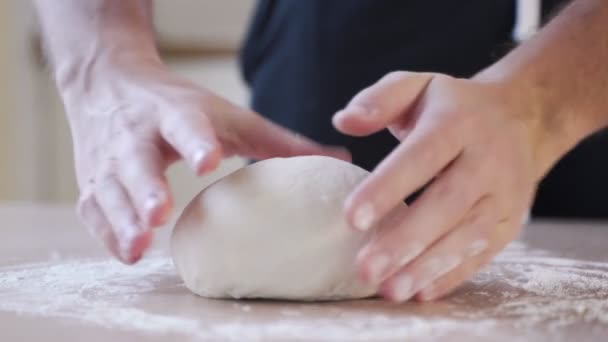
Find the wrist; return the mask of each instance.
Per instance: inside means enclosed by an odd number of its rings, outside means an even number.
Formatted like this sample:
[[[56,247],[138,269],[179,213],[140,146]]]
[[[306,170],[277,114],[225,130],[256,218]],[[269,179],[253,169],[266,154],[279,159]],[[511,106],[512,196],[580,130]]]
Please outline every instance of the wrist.
[[[133,44],[129,46],[126,42],[116,42],[111,44],[96,42],[80,45],[75,52],[54,61],[53,65],[54,77],[59,91],[62,96],[69,93],[86,91],[98,83],[112,82],[117,73],[123,73],[118,70],[127,70],[131,68],[154,67],[162,68],[162,62],[155,48],[141,44]]]
[[[107,88],[116,86],[120,79],[139,70],[156,70],[165,68],[159,56],[154,52],[136,48],[125,49],[104,46],[103,49],[90,48],[81,53],[75,54],[55,65],[54,70],[55,79],[59,93],[66,104],[72,103],[90,95],[98,97],[98,93],[105,93]]]
[[[563,102],[565,99],[554,92],[549,82],[542,78],[534,72],[526,72],[519,70],[512,70],[504,63],[499,62],[476,75],[473,79],[480,82],[493,84],[498,87],[507,104],[507,113],[514,116],[517,121],[521,122],[528,135],[539,181],[551,169],[554,164],[583,139],[595,130],[590,123],[573,114]]]

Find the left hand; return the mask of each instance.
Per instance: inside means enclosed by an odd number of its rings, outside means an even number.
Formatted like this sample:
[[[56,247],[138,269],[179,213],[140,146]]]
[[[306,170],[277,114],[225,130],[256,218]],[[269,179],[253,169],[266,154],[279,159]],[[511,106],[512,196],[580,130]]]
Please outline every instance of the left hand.
[[[431,300],[445,295],[466,280],[517,236],[527,218],[538,182],[558,157],[547,145],[546,135],[550,128],[541,123],[534,111],[539,108],[532,95],[503,82],[473,79],[458,79],[439,74],[394,72],[360,93],[341,111],[334,116],[334,125],[343,133],[358,136],[369,135],[387,127],[401,143],[350,196],[345,205],[346,216],[352,226],[361,230],[377,228],[371,241],[359,253],[357,261],[361,276],[367,282],[378,285],[380,294],[394,301],[405,301],[415,296],[420,300]],[[429,183],[428,189],[409,207],[396,210],[405,198]]]

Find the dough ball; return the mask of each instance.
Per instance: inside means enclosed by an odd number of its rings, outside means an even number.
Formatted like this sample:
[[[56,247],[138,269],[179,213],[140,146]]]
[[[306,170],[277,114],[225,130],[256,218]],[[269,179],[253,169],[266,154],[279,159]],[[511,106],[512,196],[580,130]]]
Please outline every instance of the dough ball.
[[[375,289],[362,283],[357,279],[354,262],[357,253],[369,236],[349,228],[343,217],[343,205],[346,197],[366,175],[366,171],[349,163],[327,157],[307,156],[290,158],[277,158],[258,162],[234,172],[203,190],[185,209],[178,221],[172,235],[172,252],[174,263],[189,290],[201,296],[215,298],[260,298],[302,300],[331,300],[369,297],[375,293]]]

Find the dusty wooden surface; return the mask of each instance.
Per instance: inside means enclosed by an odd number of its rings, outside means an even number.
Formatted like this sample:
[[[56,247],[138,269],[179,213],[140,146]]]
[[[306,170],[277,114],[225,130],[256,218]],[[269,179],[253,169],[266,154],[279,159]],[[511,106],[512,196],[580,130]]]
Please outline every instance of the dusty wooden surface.
[[[276,340],[345,340],[472,341],[608,341],[608,225],[569,222],[553,223],[535,223],[528,227],[520,241],[514,243],[497,260],[449,298],[435,303],[394,305],[377,300],[369,300],[334,303],[289,303],[283,302],[208,300],[191,295],[182,285],[167,255],[168,229],[159,230],[154,250],[137,267],[125,267],[111,260],[77,223],[71,208],[5,204],[0,209],[0,341],[121,341]]]

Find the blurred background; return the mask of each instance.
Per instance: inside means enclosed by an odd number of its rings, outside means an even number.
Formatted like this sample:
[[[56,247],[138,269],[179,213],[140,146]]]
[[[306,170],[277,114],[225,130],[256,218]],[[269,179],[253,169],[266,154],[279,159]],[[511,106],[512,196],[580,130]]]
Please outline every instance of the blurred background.
[[[0,31],[0,201],[33,201],[51,203],[73,203],[78,195],[72,163],[72,151],[70,134],[62,106],[41,55],[35,16],[30,1],[16,0],[0,0],[0,24],[4,25]],[[167,64],[176,72],[239,104],[245,105],[249,102],[247,90],[241,79],[236,61],[236,55],[256,0],[180,0],[162,1],[156,0],[155,5],[155,20],[160,51]],[[183,205],[205,185],[232,170],[241,166],[243,161],[232,159],[223,163],[218,172],[202,178],[195,178],[182,163],[170,168],[169,176],[178,206]],[[539,0],[519,0],[516,36],[525,38],[536,29]]]
[[[39,43],[34,14],[29,1],[17,0],[1,0],[0,5],[0,23],[4,25],[0,31],[0,201],[31,201],[51,203],[74,203],[78,195],[72,163],[71,137],[62,106],[40,54]],[[255,0],[173,0],[169,1],[155,1],[156,10],[155,17],[160,51],[167,64],[178,73],[240,104],[246,105],[248,101],[247,90],[242,81],[236,63],[236,54]],[[205,185],[224,174],[242,165],[242,161],[233,158],[224,162],[217,173],[198,179],[181,163],[170,169],[169,177],[178,207],[182,206]]]

